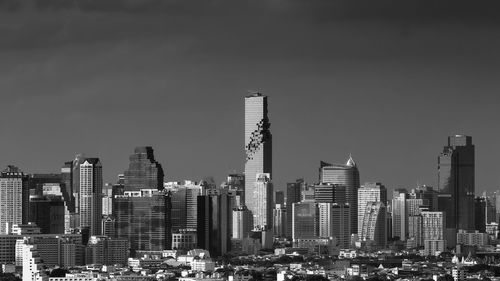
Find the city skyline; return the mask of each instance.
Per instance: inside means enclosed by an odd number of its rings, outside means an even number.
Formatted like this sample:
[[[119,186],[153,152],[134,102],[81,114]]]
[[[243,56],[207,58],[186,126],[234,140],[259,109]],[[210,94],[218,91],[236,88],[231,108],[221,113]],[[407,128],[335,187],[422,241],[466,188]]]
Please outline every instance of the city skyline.
[[[198,179],[213,175],[219,183],[230,173],[243,171],[244,159],[241,131],[244,120],[242,97],[249,91],[260,91],[269,97],[274,144],[273,155],[273,179],[276,189],[284,190],[285,183],[302,177],[312,184],[316,179],[317,162],[343,163],[351,152],[359,167],[361,182],[383,182],[389,190],[402,187],[409,188],[419,183],[438,187],[436,156],[447,136],[458,133],[473,136],[476,147],[476,193],[500,187],[497,160],[500,154],[496,148],[500,135],[495,129],[500,99],[497,94],[500,43],[496,36],[499,28],[494,16],[497,6],[486,4],[469,7],[466,1],[455,1],[453,7],[437,4],[429,9],[420,9],[414,13],[401,5],[366,4],[372,9],[363,10],[343,1],[337,8],[318,0],[314,7],[292,1],[287,5],[247,3],[244,7],[235,7],[222,0],[221,4],[176,4],[176,9],[144,9],[134,12],[120,6],[108,13],[97,7],[93,10],[66,8],[43,11],[32,7],[13,11],[1,10],[6,40],[0,45],[2,52],[0,119],[4,120],[0,156],[2,166],[12,164],[27,172],[56,172],[63,163],[78,153],[102,159],[105,182],[112,182],[127,168],[129,149],[146,145],[152,146],[167,175],[166,180]],[[261,15],[263,21],[248,25],[255,14]],[[478,10],[491,12],[490,17],[481,15]]]

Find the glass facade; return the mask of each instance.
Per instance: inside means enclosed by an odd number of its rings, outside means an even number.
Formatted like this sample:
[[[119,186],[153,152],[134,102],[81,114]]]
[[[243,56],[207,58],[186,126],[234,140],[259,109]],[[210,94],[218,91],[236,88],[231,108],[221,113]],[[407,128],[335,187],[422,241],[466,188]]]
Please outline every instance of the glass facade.
[[[470,136],[458,135],[448,137],[448,145],[444,147],[443,151],[438,158],[438,175],[439,205],[439,210],[446,212],[446,228],[453,229],[461,229],[471,231],[475,230],[474,214],[475,176],[475,149]]]
[[[319,174],[320,183],[325,183],[336,184],[345,186],[346,201],[351,207],[353,212],[351,219],[351,231],[356,234],[358,229],[358,224],[357,220],[358,216],[358,190],[360,186],[359,172],[356,164],[351,157],[350,157],[345,165],[337,164],[331,164],[321,161],[320,165]]]
[[[139,192],[127,192],[123,195],[115,196],[115,201],[113,205],[113,211],[116,221],[116,238],[128,239],[132,251],[142,250],[147,251],[159,251],[171,248],[171,222],[170,215],[171,207],[170,196],[154,189],[152,190],[143,190]]]
[[[163,190],[163,185],[164,173],[161,165],[155,160],[152,147],[147,146],[145,147],[136,147],[134,153],[130,157],[129,169],[124,172],[124,189],[128,191],[137,191],[143,189],[154,189]]]

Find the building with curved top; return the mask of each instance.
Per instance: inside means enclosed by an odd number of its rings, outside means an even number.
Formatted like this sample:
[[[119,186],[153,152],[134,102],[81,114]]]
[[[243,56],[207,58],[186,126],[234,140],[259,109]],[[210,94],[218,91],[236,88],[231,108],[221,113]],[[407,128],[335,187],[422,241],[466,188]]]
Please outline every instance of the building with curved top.
[[[321,161],[319,171],[319,179],[320,183],[324,183],[335,184],[345,186],[345,193],[346,203],[348,203],[352,211],[351,218],[351,224],[350,228],[353,233],[357,233],[358,228],[358,224],[357,220],[358,216],[358,191],[360,184],[359,172],[356,164],[352,157],[350,156],[345,165],[341,164],[332,164]]]

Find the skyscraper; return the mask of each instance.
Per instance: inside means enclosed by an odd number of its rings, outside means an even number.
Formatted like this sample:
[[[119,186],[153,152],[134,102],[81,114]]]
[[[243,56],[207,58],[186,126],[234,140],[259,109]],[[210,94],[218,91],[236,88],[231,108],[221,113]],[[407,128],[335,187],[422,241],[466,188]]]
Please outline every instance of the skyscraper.
[[[408,233],[408,219],[407,221],[408,215],[407,201],[408,195],[405,189],[393,191],[392,208],[392,237],[399,237],[400,240],[405,241]]]
[[[7,234],[12,226],[12,225],[17,224],[27,223],[29,212],[29,193],[27,177],[17,167],[9,165],[0,175],[0,234]]]
[[[443,151],[438,158],[438,172],[439,210],[446,212],[446,228],[451,229],[461,229],[469,231],[474,231],[474,207],[475,185],[475,149],[470,136],[460,135],[448,136],[448,144],[444,147]]]
[[[198,247],[209,251],[212,256],[222,256],[230,250],[232,229],[232,211],[230,208],[230,199],[228,194],[220,194],[218,195],[202,195],[198,196],[198,213],[197,218],[198,222],[197,227],[197,237]]]
[[[291,183],[287,183],[286,202],[286,211],[287,215],[286,230],[286,234],[287,238],[291,238],[292,236],[292,209],[293,203],[297,203],[301,201],[300,199],[301,197],[301,190],[304,185],[304,180],[302,179],[297,179],[296,182]]]
[[[384,248],[387,243],[386,211],[385,203],[380,202],[368,202],[366,205],[363,217],[361,230],[359,234],[361,241],[372,241],[375,245],[375,246]]]
[[[446,214],[440,211],[432,212],[424,211],[421,213],[422,217],[422,238],[424,242],[424,246],[426,255],[434,254],[437,251],[444,251],[446,246],[444,227],[446,224]]]
[[[326,238],[333,237],[337,238],[338,243],[339,247],[344,248],[349,248],[351,231],[350,228],[350,215],[351,213],[349,204],[325,203],[318,203],[319,215],[319,236]]]
[[[302,202],[298,203],[292,203],[292,236],[294,243],[298,239],[306,239],[317,238],[319,233],[319,218],[318,207],[315,202]]]
[[[254,201],[254,192],[258,185],[254,185],[257,178],[257,174],[264,173],[272,174],[272,136],[270,130],[270,124],[268,116],[268,106],[267,97],[259,93],[256,93],[245,97],[245,150],[246,154],[245,169],[245,203],[249,210],[255,214],[257,212],[258,202]]]
[[[153,148],[148,146],[143,147],[136,147],[133,154],[130,157],[129,169],[124,172],[124,188],[128,191],[137,191],[143,189],[155,189],[162,190],[163,188],[164,173],[161,165],[154,158]]]
[[[272,228],[273,222],[273,212],[272,214],[273,206],[273,185],[270,179],[270,174],[264,173],[260,173],[255,176],[257,177],[254,185],[252,197],[245,197],[247,198],[251,198],[253,207],[254,205],[254,210],[251,210],[253,214],[254,229],[264,230],[268,230]]]
[[[360,234],[363,226],[363,223],[366,207],[369,202],[381,202],[385,205],[387,201],[387,190],[383,184],[379,183],[365,183],[362,187],[358,189],[358,202],[357,209],[358,207],[357,216],[357,223],[356,227],[358,227],[358,234]]]
[[[113,207],[113,213],[116,219],[116,237],[129,240],[132,251],[140,250],[149,251],[158,251],[171,248],[171,221],[170,217],[171,211],[171,205],[170,196],[163,191],[159,191],[156,189],[145,189],[138,191],[125,191],[124,195],[116,195]]]
[[[319,175],[320,183],[328,183],[341,185],[345,186],[346,192],[346,203],[348,203],[352,211],[351,222],[351,230],[353,233],[357,233],[358,227],[358,190],[360,186],[359,172],[356,164],[351,155],[345,165],[339,164],[331,164],[320,161]]]
[[[86,158],[82,164],[80,164],[80,205],[80,227],[88,227],[90,231],[90,235],[101,235],[102,204],[102,189],[103,185],[102,170],[102,166],[99,158]]]

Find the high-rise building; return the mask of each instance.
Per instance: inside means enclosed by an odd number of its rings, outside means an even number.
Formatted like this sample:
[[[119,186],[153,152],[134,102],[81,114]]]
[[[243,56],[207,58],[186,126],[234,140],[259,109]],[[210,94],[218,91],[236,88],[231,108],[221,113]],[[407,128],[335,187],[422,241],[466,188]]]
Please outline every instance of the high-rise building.
[[[345,186],[346,194],[346,203],[348,203],[352,211],[351,222],[351,231],[356,234],[358,230],[358,190],[360,186],[359,172],[356,163],[350,156],[345,165],[339,164],[331,164],[321,161],[319,171],[320,171],[319,178],[319,183],[328,183],[341,185]]]
[[[171,204],[170,195],[156,189],[146,189],[138,191],[125,191],[124,195],[116,195],[113,207],[113,212],[116,222],[116,237],[126,239],[130,242],[131,254],[134,255],[136,251],[159,251],[171,248]]]
[[[445,234],[446,216],[444,212],[438,211],[430,212],[432,211],[424,211],[421,213],[422,219],[422,233],[424,244],[424,253],[427,255],[433,255],[437,252],[441,252],[445,250],[446,244]]]
[[[407,222],[408,215],[407,201],[408,195],[405,189],[400,189],[393,192],[392,207],[392,237],[399,237],[399,240],[405,241],[408,233],[407,227],[408,229],[408,220]]]
[[[80,202],[80,166],[86,158],[83,154],[77,154],[74,160],[72,161],[65,162],[63,167],[61,169],[61,184],[62,194],[67,206],[69,214],[69,229],[65,230],[70,233],[71,229],[79,228],[80,226],[79,206]]]
[[[29,205],[29,222],[33,222],[37,224],[41,229],[41,233],[46,234],[52,233],[53,234],[59,233],[60,234],[65,233],[66,206],[62,196],[49,196],[31,195]]]
[[[273,216],[273,185],[270,179],[270,174],[264,173],[260,173],[256,175],[256,180],[254,184],[253,193],[251,197],[245,197],[252,199],[252,205],[254,206],[254,210],[252,210],[253,216],[254,229],[265,230],[269,230],[272,228]]]
[[[285,201],[285,195],[284,191],[283,191],[279,190],[281,191],[276,191],[275,194],[274,198],[274,202],[275,206],[277,204],[283,205]]]
[[[86,158],[82,164],[80,164],[80,191],[79,202],[80,210],[79,214],[80,220],[80,227],[87,227],[90,231],[90,235],[101,235],[102,205],[102,189],[103,185],[102,170],[102,166],[99,158]]]
[[[236,207],[242,205],[244,205],[245,199],[245,175],[243,174],[229,174],[227,178],[226,184],[228,188],[232,190],[236,190],[236,199],[235,197],[236,203]]]
[[[298,203],[292,203],[292,238],[294,241],[298,239],[307,239],[318,238],[319,230],[319,216],[317,204],[314,202],[302,202]]]
[[[285,206],[282,204],[276,204],[276,205],[273,211],[273,230],[274,236],[279,237],[285,237],[286,235],[286,228],[287,214]]]
[[[422,185],[410,191],[409,196],[410,199],[421,199],[425,201],[423,201],[423,205],[425,208],[426,206],[428,211],[437,211],[438,201],[438,192],[435,190],[430,186]]]
[[[357,190],[358,194],[357,199],[358,197],[357,212],[357,222],[356,226],[358,229],[358,234],[360,234],[363,226],[363,222],[364,218],[363,217],[365,213],[367,204],[370,202],[381,202],[385,205],[387,201],[387,190],[385,186],[380,183],[365,183],[362,187]]]
[[[381,202],[368,202],[366,205],[363,217],[362,224],[361,232],[358,234],[361,241],[369,241],[373,243],[377,247],[385,248],[387,244],[386,210],[385,204]]]
[[[162,190],[163,188],[164,172],[161,165],[154,158],[153,148],[148,146],[143,147],[136,147],[133,154],[130,157],[129,169],[124,172],[124,188],[128,191],[138,191],[142,189],[155,189]]]
[[[243,239],[248,237],[253,228],[253,216],[251,212],[245,206],[241,206],[233,209],[232,221],[233,219],[232,228],[232,239]]]
[[[291,239],[292,235],[292,207],[293,203],[297,203],[301,201],[300,199],[301,197],[301,190],[305,184],[303,179],[297,179],[296,182],[291,183],[287,183],[286,202],[287,221],[286,224],[286,237]]]
[[[351,212],[349,204],[325,203],[318,203],[319,215],[319,237],[327,238],[331,237],[335,237],[340,248],[349,248],[350,244],[350,236],[351,232],[350,227],[350,216]]]
[[[12,225],[17,224],[27,223],[29,215],[29,195],[28,182],[27,178],[19,168],[9,165],[0,175],[0,234],[8,234]]]
[[[262,185],[255,185],[258,174],[266,173],[272,176],[272,136],[270,130],[270,124],[268,116],[268,104],[267,97],[258,93],[256,93],[245,97],[245,150],[246,154],[245,169],[245,204],[254,215],[258,212],[258,206],[259,202],[253,200],[256,188]],[[262,222],[258,221],[254,221],[254,225]],[[271,198],[273,197],[271,192]]]
[[[230,208],[230,199],[229,195],[224,193],[217,195],[202,195],[198,196],[198,213],[197,217],[198,221],[197,228],[197,237],[198,247],[209,251],[212,256],[221,256],[230,251],[232,226],[232,211]]]
[[[329,203],[346,204],[346,190],[345,186],[341,185],[333,184],[317,184],[313,186],[314,197],[314,201],[318,203]]]
[[[439,210],[446,213],[446,228],[451,229],[461,229],[469,231],[473,231],[475,227],[474,220],[475,173],[475,149],[470,136],[460,135],[448,136],[448,144],[444,147],[443,151],[438,158],[438,172]]]

